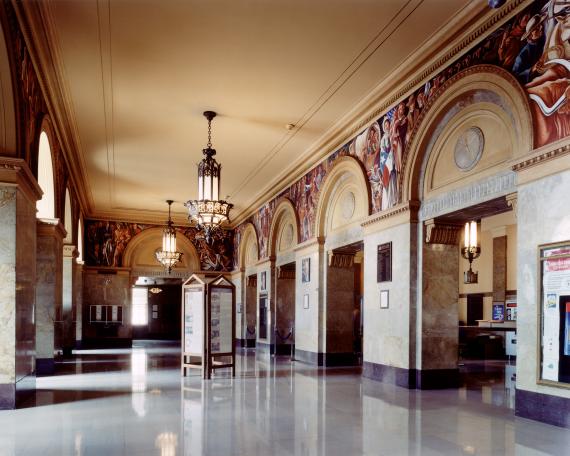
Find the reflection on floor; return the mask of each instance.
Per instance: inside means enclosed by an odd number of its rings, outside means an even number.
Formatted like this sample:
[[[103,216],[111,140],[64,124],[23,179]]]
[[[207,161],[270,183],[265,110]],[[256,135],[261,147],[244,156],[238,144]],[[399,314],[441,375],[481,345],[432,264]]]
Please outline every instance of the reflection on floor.
[[[482,371],[476,365],[466,366],[465,370],[478,371],[460,390],[412,391],[363,379],[356,369],[319,369],[278,358],[257,359],[251,354],[240,356],[236,379],[221,375],[205,383],[198,377],[179,378],[179,351],[170,345],[140,344],[131,350],[105,350],[80,352],[75,361],[59,364],[57,376],[38,378],[36,403],[15,411],[0,411],[0,455],[7,455],[86,455],[161,455],[320,455],[440,455],[444,454],[493,455],[511,454],[524,455],[563,454],[570,446],[570,433],[566,430],[514,417],[510,397],[492,371],[500,372],[501,362]]]

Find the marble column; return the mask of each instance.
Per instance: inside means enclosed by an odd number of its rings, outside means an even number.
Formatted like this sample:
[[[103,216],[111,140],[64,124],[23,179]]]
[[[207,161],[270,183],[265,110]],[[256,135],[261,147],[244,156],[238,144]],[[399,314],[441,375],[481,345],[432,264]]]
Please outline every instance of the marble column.
[[[51,375],[54,371],[54,351],[59,349],[58,338],[56,334],[56,327],[60,324],[62,303],[62,247],[65,230],[59,219],[42,219],[37,221],[36,260],[37,279],[36,284],[36,310],[35,314],[36,322],[36,375]]]
[[[41,197],[41,190],[24,160],[1,157],[0,162],[0,278],[0,337],[0,409],[13,409],[21,398],[35,389],[35,324],[34,315],[36,276],[36,201]]]
[[[416,388],[423,389],[454,387],[458,386],[458,308],[457,304],[459,297],[459,260],[457,240],[457,232],[459,228],[455,229],[455,235],[450,235],[454,230],[445,228],[439,236],[431,226],[426,223],[425,240],[422,244],[422,259],[421,330],[421,353],[420,368],[416,374]]]
[[[351,365],[356,363],[353,344],[354,338],[353,332],[354,328],[355,290],[354,254],[329,252],[328,257],[326,288],[326,344],[325,365]]]
[[[78,254],[77,250],[74,245],[63,245],[63,293],[62,308],[61,345],[64,356],[70,356],[72,350],[75,346],[76,333],[75,328],[75,313],[76,289],[74,285],[76,261]]]
[[[75,348],[81,348],[83,337],[83,326],[82,322],[83,308],[83,272],[84,264],[75,260],[73,263],[73,302],[73,322],[75,330],[75,342],[74,344]]]

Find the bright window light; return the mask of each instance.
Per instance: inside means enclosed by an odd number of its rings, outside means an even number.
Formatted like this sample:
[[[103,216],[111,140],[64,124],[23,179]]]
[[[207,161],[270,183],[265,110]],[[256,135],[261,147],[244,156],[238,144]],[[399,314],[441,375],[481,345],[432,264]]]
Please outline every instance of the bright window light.
[[[148,325],[148,293],[146,287],[136,287],[132,289],[132,325],[135,326]]]

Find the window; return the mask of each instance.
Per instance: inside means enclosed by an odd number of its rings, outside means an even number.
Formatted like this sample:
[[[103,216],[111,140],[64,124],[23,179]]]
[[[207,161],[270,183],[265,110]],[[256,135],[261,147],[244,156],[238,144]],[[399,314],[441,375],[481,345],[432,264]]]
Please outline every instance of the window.
[[[43,192],[42,198],[37,203],[37,217],[52,219],[55,217],[55,207],[54,184],[52,158],[50,146],[48,137],[46,133],[42,132],[39,140],[38,163],[38,183]]]
[[[78,254],[77,261],[80,264],[83,260],[82,251],[83,253],[83,226],[82,221],[83,220],[79,219],[78,224],[77,245]]]
[[[137,326],[148,325],[148,293],[146,287],[133,287],[132,290],[132,325]]]

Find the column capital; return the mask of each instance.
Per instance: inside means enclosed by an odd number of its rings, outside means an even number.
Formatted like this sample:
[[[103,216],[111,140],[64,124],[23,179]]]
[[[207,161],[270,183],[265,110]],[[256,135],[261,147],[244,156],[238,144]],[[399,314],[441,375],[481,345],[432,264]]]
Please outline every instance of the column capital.
[[[424,222],[425,228],[425,240],[426,244],[441,244],[454,245],[458,244],[458,235],[463,225],[447,222],[442,222],[435,219],[429,219]]]
[[[7,157],[0,157],[0,185],[5,184],[17,187],[30,201],[35,202],[40,199],[43,193],[28,165],[25,160]]]
[[[63,257],[66,258],[71,258],[73,259],[78,257],[79,253],[75,245],[65,244],[63,246]]]
[[[56,218],[50,219],[43,218],[41,219],[37,219],[37,236],[51,236],[61,241],[65,238],[66,234],[66,230],[60,220]]]

